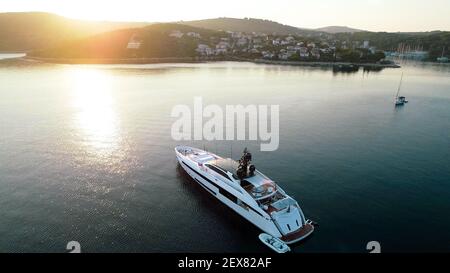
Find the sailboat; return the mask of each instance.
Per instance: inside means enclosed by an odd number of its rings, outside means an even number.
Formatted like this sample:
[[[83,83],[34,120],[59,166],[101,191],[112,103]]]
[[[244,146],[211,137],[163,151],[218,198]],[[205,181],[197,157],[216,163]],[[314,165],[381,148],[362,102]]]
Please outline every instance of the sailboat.
[[[444,63],[448,62],[448,58],[446,57],[444,57],[445,47],[443,47],[443,50],[440,58],[439,56],[437,59],[438,62]]]
[[[408,102],[404,96],[399,96],[399,94],[401,87],[403,76],[403,71],[401,77],[397,92],[395,99],[395,106],[398,106],[403,105]]]

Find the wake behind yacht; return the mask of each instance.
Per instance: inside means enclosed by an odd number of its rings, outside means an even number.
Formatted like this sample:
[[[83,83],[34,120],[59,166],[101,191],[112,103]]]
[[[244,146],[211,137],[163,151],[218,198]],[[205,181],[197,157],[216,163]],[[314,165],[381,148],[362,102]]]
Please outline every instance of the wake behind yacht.
[[[199,149],[186,146],[177,146],[175,150],[178,161],[185,171],[200,185],[207,191],[236,212],[266,233],[280,239],[285,243],[289,244],[297,242],[309,236],[314,230],[313,222],[306,219],[298,203],[283,191],[281,187],[269,178],[260,172],[251,163],[251,154],[245,149],[242,158],[237,162],[228,158],[224,158],[209,152]]]

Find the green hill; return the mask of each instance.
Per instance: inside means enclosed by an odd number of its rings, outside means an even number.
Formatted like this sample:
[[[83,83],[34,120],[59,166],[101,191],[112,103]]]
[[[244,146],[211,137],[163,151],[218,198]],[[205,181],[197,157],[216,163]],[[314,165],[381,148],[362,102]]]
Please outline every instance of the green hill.
[[[305,34],[309,33],[314,32],[313,30],[303,29],[287,25],[284,25],[273,21],[260,19],[248,18],[243,19],[231,18],[217,18],[213,19],[209,19],[192,21],[183,21],[179,23],[191,26],[211,29],[216,30],[243,32],[251,33],[253,32],[271,34],[275,33],[279,35],[299,34]]]
[[[314,29],[314,30],[323,32],[335,34],[336,33],[348,33],[363,32],[364,30],[357,29],[344,26],[326,26],[328,27],[323,27]]]
[[[53,46],[64,41],[86,37],[103,32],[110,31],[121,28],[140,27],[149,23],[103,22],[85,21],[69,19],[64,17],[53,14],[40,12],[14,12],[10,13],[0,13],[0,51],[26,51]]]
[[[179,57],[192,57],[196,56],[196,50],[198,43],[210,44],[215,39],[220,39],[220,37],[225,37],[227,33],[192,27],[174,23],[164,23],[162,24],[154,24],[141,28],[131,28],[112,31],[95,35],[87,38],[74,40],[43,50],[37,50],[29,53],[29,56],[52,58],[156,58]],[[201,38],[184,35],[180,38],[170,36],[174,31],[179,31],[185,34],[189,32],[194,32],[200,34]],[[129,48],[128,46],[131,41],[139,42],[139,48]]]

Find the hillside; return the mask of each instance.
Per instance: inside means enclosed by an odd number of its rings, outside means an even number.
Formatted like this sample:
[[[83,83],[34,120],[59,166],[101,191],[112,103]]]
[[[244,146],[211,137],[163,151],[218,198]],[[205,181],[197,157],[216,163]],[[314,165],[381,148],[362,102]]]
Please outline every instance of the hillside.
[[[104,32],[122,28],[139,27],[146,25],[146,23],[98,22],[85,21],[69,19],[64,17],[53,14],[40,12],[16,12],[12,13],[0,13],[0,51],[27,51],[35,49],[43,48],[57,44],[72,39],[77,39]]]
[[[49,58],[110,58],[114,59],[121,58],[157,58],[180,57],[193,57],[197,55],[195,51],[198,43],[210,43],[214,38],[219,39],[226,36],[225,32],[220,32],[172,23],[159,23],[140,28],[134,28],[122,29],[95,35],[87,38],[66,42],[58,46],[36,51],[30,52],[29,56]],[[187,35],[178,38],[170,35],[177,31],[185,33],[192,32],[198,33],[202,37],[191,37]],[[139,44],[138,48],[129,48],[130,42]]]
[[[242,32],[252,33],[253,32],[271,34],[275,33],[279,35],[300,34],[304,34],[309,33],[314,31],[311,30],[303,29],[287,25],[284,25],[273,21],[260,19],[248,18],[244,19],[230,18],[217,18],[213,19],[209,19],[193,21],[183,21],[179,23],[191,26],[210,29],[217,30],[229,31]]]
[[[317,28],[314,30],[319,31],[333,34],[338,33],[350,33],[361,32],[365,30],[363,30],[357,29],[344,26],[326,26],[328,27]]]
[[[184,22],[184,24],[176,23],[166,23],[152,24],[146,23],[98,22],[75,20],[51,14],[34,12],[30,13],[0,13],[0,51],[27,51],[29,56],[52,58],[109,58],[113,59],[122,58],[165,58],[170,57],[217,56],[230,55],[248,58],[258,58],[265,54],[275,56],[281,50],[287,50],[288,45],[293,46],[297,44],[320,43],[323,48],[332,45],[336,48],[345,47],[366,41],[379,50],[395,50],[401,45],[406,45],[410,48],[420,48],[430,53],[428,59],[433,61],[442,54],[444,48],[444,55],[448,56],[450,41],[450,32],[435,31],[431,32],[403,33],[370,32],[364,31],[328,33],[298,28],[280,24],[272,21],[257,19],[245,19],[223,18]],[[238,39],[239,35],[232,36],[224,31],[228,30],[249,33],[253,32],[271,34],[279,34],[263,39],[257,37]],[[334,26],[322,29],[330,31],[346,31],[355,29]],[[171,35],[176,29],[184,34],[179,37]],[[195,49],[202,43],[201,49],[197,53]],[[285,37],[288,34],[298,34],[294,37]],[[323,52],[322,60],[329,53]],[[326,51],[335,50],[329,49],[320,48]]]

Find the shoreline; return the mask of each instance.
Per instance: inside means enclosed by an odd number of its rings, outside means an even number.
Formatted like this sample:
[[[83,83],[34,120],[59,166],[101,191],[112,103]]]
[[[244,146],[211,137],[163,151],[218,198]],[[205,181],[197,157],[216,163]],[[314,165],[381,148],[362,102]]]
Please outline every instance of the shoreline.
[[[46,58],[40,57],[26,56],[22,58],[25,60],[37,61],[49,63],[66,64],[147,64],[170,63],[198,63],[209,61],[194,57],[179,57],[157,58]],[[214,59],[208,60],[210,61],[223,61],[226,59],[222,58],[222,59]]]
[[[295,61],[279,61],[269,60],[257,59],[252,61],[252,62],[265,64],[284,65],[300,66],[321,67],[330,67],[332,68],[336,66],[350,66],[374,68],[400,68],[401,66],[397,64],[389,64],[367,63],[362,63],[340,62],[317,62]]]
[[[332,68],[336,66],[349,66],[375,68],[400,68],[401,66],[397,64],[358,63],[342,62],[319,62],[297,61],[281,61],[275,60],[253,59],[247,59],[235,57],[199,58],[201,57],[179,57],[157,58],[47,58],[30,56],[26,56],[21,58],[30,61],[36,61],[49,63],[66,64],[151,64],[174,63],[195,63],[218,62],[224,61],[245,62],[249,62],[259,64],[281,65],[314,67],[327,67]]]

